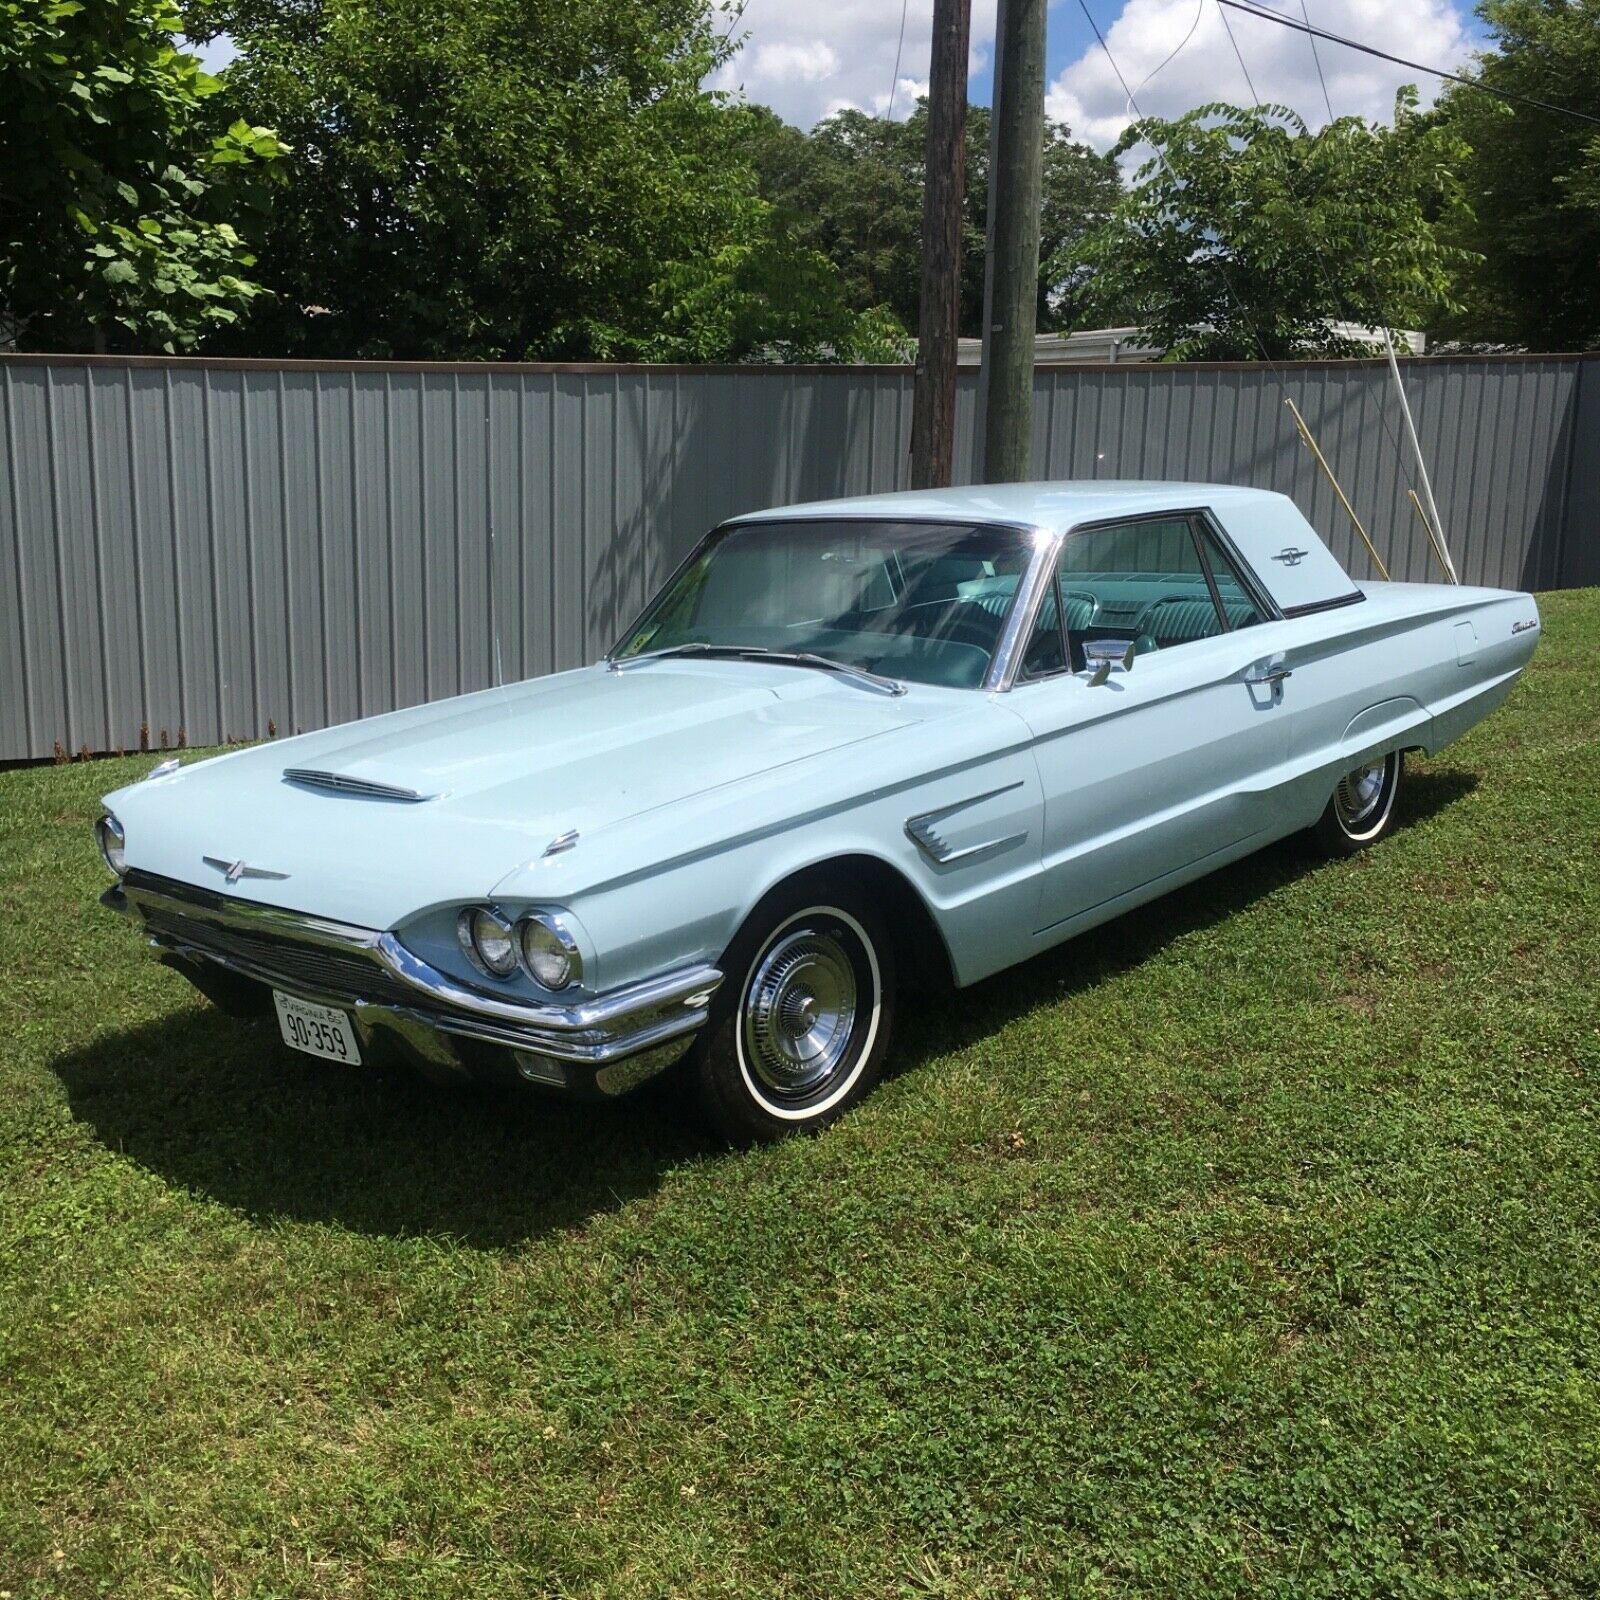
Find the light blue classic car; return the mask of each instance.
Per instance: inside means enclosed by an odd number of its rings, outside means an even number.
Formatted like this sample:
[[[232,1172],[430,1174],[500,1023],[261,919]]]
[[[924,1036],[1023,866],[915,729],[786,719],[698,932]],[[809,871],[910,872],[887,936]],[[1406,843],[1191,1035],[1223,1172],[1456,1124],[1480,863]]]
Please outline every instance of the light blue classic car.
[[[394,1049],[434,1074],[509,1075],[562,1090],[618,1094],[678,1061],[727,1135],[752,1140],[825,1124],[870,1088],[889,1050],[897,999],[911,979],[968,985],[1298,829],[1343,854],[1377,841],[1392,824],[1405,751],[1435,751],[1501,703],[1532,654],[1540,621],[1530,595],[1487,589],[1352,581],[1288,498],[1223,485],[1098,481],[895,494],[799,506],[734,518],[705,538],[606,659],[589,667],[156,771],[106,798],[99,843],[117,881],[106,901],[136,919],[159,957],[228,1009],[275,1011],[289,1046],[346,1063]]]

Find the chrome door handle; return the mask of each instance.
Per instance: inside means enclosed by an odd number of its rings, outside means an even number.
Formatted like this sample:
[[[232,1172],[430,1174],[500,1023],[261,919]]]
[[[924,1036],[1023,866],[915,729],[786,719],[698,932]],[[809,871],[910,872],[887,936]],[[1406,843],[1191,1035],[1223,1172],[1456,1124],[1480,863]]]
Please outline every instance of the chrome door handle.
[[[1246,682],[1253,684],[1263,684],[1276,688],[1286,679],[1292,675],[1292,669],[1280,664],[1266,665],[1252,669],[1246,675]]]

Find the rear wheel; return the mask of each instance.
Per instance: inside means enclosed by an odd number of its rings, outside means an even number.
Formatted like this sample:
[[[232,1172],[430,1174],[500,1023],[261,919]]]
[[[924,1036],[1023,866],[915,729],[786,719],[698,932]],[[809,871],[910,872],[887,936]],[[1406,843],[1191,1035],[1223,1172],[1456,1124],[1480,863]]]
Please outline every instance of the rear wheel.
[[[703,1104],[720,1131],[737,1144],[769,1140],[828,1125],[865,1094],[879,1076],[892,1029],[896,973],[892,942],[876,913],[831,876],[817,876],[774,893],[751,916],[724,956],[725,980],[714,1002],[711,1020],[691,1059]]]
[[[1378,841],[1392,829],[1403,764],[1399,751],[1355,767],[1341,777],[1313,833],[1320,846],[1330,855],[1349,856]]]

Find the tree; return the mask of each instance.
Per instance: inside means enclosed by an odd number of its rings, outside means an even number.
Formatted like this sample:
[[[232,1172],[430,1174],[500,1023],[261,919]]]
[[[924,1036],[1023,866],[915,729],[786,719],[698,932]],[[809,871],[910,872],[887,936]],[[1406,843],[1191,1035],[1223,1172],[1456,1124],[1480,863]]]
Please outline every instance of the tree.
[[[1468,207],[1452,217],[1447,236],[1478,259],[1455,283],[1460,312],[1441,321],[1439,332],[1471,342],[1511,343],[1538,349],[1582,349],[1600,346],[1600,130],[1592,123],[1526,105],[1509,105],[1474,89],[1452,86],[1445,93],[1434,116],[1469,147],[1461,176]],[[1478,12],[1494,36],[1496,46],[1480,55],[1476,76],[1484,85],[1593,117],[1600,116],[1600,0],[1484,0]]]
[[[233,324],[263,291],[247,274],[254,260],[245,241],[283,147],[269,130],[240,121],[219,128],[206,103],[219,85],[173,43],[181,20],[170,0],[0,0],[0,338],[44,349],[123,348],[184,349],[215,328]]]
[[[1077,247],[1070,259],[1089,275],[1095,304],[1104,320],[1138,323],[1175,359],[1246,359],[1366,353],[1336,331],[1335,322],[1394,328],[1417,326],[1448,301],[1453,254],[1436,233],[1436,219],[1453,217],[1462,204],[1454,169],[1463,151],[1448,130],[1418,123],[1414,91],[1401,91],[1393,129],[1343,117],[1314,133],[1287,107],[1203,106],[1175,120],[1145,119],[1126,130],[1116,155],[1145,142],[1162,154],[1145,162],[1111,220]]]
[[[897,123],[848,109],[822,121],[810,135],[788,125],[762,106],[742,108],[749,127],[747,139],[766,196],[802,242],[827,257],[846,278],[851,304],[861,307],[884,302],[905,327],[917,326],[921,262],[921,212],[927,106],[920,104],[908,120]],[[1067,126],[1047,124],[1043,193],[1039,325],[1043,330],[1073,325],[1082,277],[1067,261],[1069,246],[1108,216],[1120,190],[1115,165],[1071,137]],[[970,106],[966,132],[966,189],[963,209],[961,331],[971,337],[981,333],[988,181],[989,111]]]
[[[261,274],[277,297],[235,343],[253,353],[412,358],[725,359],[768,353],[820,355],[876,350],[880,322],[858,316],[828,264],[778,226],[739,142],[744,122],[700,84],[732,47],[712,25],[707,0],[252,0],[196,0],[190,28],[203,36],[226,30],[240,53],[226,73],[227,96],[245,119],[272,114],[295,149],[289,176],[261,250]]]

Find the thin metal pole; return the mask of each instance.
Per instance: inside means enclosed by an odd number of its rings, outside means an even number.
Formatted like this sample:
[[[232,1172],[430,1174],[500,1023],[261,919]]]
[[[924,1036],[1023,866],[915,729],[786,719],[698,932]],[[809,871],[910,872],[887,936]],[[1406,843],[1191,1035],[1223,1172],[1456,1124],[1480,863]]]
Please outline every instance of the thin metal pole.
[[[1406,429],[1417,463],[1432,537],[1441,556],[1451,583],[1460,584],[1460,579],[1447,548],[1427,468],[1400,373],[1390,331],[1385,327],[1382,332],[1391,374],[1401,405]]]
[[[1458,581],[1454,576],[1446,556],[1430,523],[1415,489],[1408,487],[1407,493],[1417,517],[1423,528],[1437,559],[1447,578],[1454,582]]]
[[[1384,581],[1390,581],[1390,575],[1358,516],[1317,444],[1293,399],[1286,396],[1283,402],[1290,410],[1302,439],[1310,450],[1360,537],[1380,575]]]

